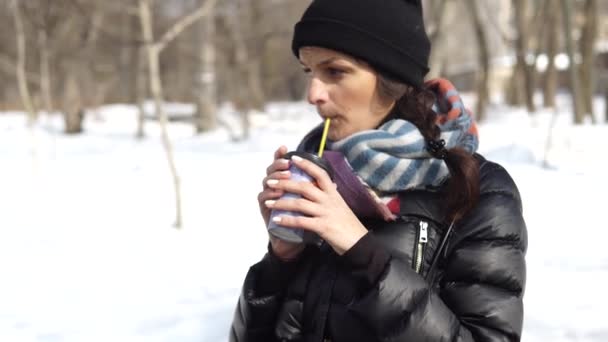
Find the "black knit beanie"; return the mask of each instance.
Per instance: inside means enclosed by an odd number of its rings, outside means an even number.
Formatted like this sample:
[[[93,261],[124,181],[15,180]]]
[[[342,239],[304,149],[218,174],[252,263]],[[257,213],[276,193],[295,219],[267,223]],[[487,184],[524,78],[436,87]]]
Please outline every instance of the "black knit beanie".
[[[365,61],[377,69],[407,84],[420,88],[424,81],[424,77],[429,70],[428,65],[430,50],[430,42],[425,30],[420,0],[314,0],[295,27],[291,50],[299,58],[299,49],[304,46],[319,46],[342,52]]]

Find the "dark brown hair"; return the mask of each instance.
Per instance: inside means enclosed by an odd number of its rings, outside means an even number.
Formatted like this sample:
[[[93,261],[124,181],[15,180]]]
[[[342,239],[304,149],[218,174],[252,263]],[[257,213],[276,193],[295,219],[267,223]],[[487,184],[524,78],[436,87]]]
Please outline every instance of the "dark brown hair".
[[[437,124],[437,113],[432,109],[435,99],[434,93],[424,87],[419,89],[409,86],[378,72],[377,92],[381,99],[397,101],[395,105],[382,123],[394,118],[404,119],[415,125],[420,131],[427,142],[439,139],[441,130]],[[479,166],[476,158],[463,149],[456,147],[447,150],[447,154],[444,159],[450,172],[450,177],[445,191],[446,199],[444,203],[447,215],[446,221],[459,220],[476,204],[479,196]]]

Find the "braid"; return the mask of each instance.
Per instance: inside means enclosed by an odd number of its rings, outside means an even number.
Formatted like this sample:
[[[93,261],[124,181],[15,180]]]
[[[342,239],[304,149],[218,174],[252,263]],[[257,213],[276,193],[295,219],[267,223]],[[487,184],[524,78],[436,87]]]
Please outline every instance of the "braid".
[[[378,89],[379,95],[396,101],[395,105],[382,123],[397,118],[406,120],[417,126],[427,143],[439,139],[441,132],[437,123],[437,114],[432,108],[435,101],[435,95],[429,90],[423,87],[418,89],[401,83],[383,75],[379,75]],[[446,219],[449,221],[461,219],[477,202],[479,195],[479,166],[476,158],[460,147],[448,149],[444,159],[451,174],[446,189],[445,204],[447,215]]]

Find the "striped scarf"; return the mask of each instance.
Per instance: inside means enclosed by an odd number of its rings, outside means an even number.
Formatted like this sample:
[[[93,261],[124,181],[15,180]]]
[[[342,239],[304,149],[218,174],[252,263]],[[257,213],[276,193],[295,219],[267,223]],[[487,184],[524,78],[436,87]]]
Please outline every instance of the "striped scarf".
[[[449,170],[444,160],[435,158],[428,152],[425,139],[416,126],[410,122],[402,119],[394,119],[387,122],[377,129],[358,132],[341,140],[328,142],[328,149],[343,153],[353,170],[368,186],[377,191],[389,193],[410,189],[422,188],[428,186],[439,186],[449,175]],[[447,79],[435,79],[426,83],[426,87],[435,93],[436,101],[432,109],[438,114],[437,124],[441,131],[440,139],[444,139],[446,143],[446,149],[460,147],[470,153],[474,153],[478,146],[478,138],[477,129],[471,113],[464,106],[456,89]]]

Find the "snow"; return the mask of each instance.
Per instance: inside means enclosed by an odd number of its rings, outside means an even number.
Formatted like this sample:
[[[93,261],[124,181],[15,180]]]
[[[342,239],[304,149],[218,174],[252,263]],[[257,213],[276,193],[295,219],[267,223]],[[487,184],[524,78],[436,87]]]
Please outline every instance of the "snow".
[[[171,226],[174,218],[174,193],[156,122],[146,122],[147,139],[135,140],[137,109],[127,105],[106,106],[87,116],[85,135],[63,136],[59,117],[44,117],[29,131],[22,113],[0,113],[0,327],[0,341],[225,341],[242,281],[249,266],[261,258],[266,248],[265,232],[255,199],[266,167],[280,143],[294,149],[301,136],[320,121],[311,107],[303,103],[270,103],[264,113],[254,113],[250,141],[233,143],[230,133],[224,128],[196,137],[191,126],[183,122],[171,122],[170,129],[183,190],[184,227],[179,231]],[[607,311],[608,265],[605,224],[608,160],[606,156],[608,125],[572,125],[568,97],[561,95],[558,102],[559,111],[540,110],[531,117],[524,110],[493,104],[487,122],[480,126],[481,153],[505,166],[520,187],[529,234],[528,278],[525,302],[524,341],[608,341]],[[236,128],[238,118],[229,106],[222,106],[219,112],[223,123]],[[185,116],[193,108],[186,104],[171,104],[166,111]],[[595,111],[603,114],[605,103],[597,98]],[[547,134],[552,127],[551,145],[547,149]],[[465,96],[465,103],[473,104],[471,96]]]

